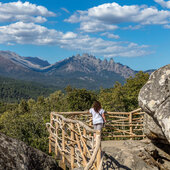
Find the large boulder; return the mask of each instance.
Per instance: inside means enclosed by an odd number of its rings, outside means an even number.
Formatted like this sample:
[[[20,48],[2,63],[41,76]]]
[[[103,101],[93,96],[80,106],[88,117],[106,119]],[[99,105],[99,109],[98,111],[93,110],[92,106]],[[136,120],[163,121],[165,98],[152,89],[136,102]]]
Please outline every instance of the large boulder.
[[[155,71],[151,74],[149,79],[147,83],[144,85],[140,91],[138,99],[139,103],[139,105],[147,114],[145,115],[144,122],[144,133],[151,139],[155,139],[161,143],[165,143],[170,144],[170,64],[169,64]]]
[[[56,170],[60,169],[57,164],[55,160],[46,154],[38,150],[28,146],[24,143],[18,140],[8,137],[3,134],[0,133],[0,169],[5,170],[41,170],[39,169],[46,170]]]

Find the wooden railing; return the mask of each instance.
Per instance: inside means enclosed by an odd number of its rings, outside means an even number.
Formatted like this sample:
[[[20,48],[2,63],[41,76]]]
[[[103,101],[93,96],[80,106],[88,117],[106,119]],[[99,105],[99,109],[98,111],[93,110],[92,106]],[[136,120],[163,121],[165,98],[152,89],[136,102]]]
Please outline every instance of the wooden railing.
[[[116,139],[114,140],[125,139],[130,139],[128,138],[135,139],[140,139],[146,136],[144,135],[143,134],[143,119],[145,112],[142,112],[140,108],[130,112],[109,112],[105,113],[106,118],[107,122],[104,127],[102,133],[102,139],[105,140],[109,140]],[[92,121],[92,116],[86,111],[82,112],[58,112],[58,114],[62,115],[67,118],[74,120],[78,120],[83,122],[88,126],[92,128],[93,128]]]
[[[108,112],[106,115],[107,123],[104,129],[103,130],[102,136],[104,140],[111,139],[109,140],[113,139],[117,140],[122,139],[141,139],[146,136],[143,133],[143,119],[145,112],[142,112],[141,109],[138,109],[131,112]]]
[[[91,114],[88,114],[88,112],[52,112],[51,115],[50,123],[47,123],[47,127],[50,134],[49,139],[49,152],[53,152],[51,151],[54,150],[56,155],[61,154],[62,158],[63,164],[66,159],[69,163],[71,169],[78,166],[84,167],[84,169],[95,169],[99,170],[102,166],[101,151],[101,136],[103,140],[107,140],[132,139],[140,139],[144,137],[143,130],[143,120],[144,112],[142,112],[140,108],[131,112],[108,112],[105,114],[107,122],[101,133],[99,131],[93,130]]]
[[[81,121],[69,119],[59,114],[52,112],[51,115],[51,122],[46,124],[48,130],[50,134],[49,139],[49,153],[51,153],[53,149],[56,155],[60,154],[62,157],[62,161],[64,165],[66,162],[69,162],[71,170],[75,167],[85,167],[83,168],[87,170],[90,169],[94,169],[98,170],[101,169],[102,164],[101,159],[101,132],[93,129],[89,127]]]

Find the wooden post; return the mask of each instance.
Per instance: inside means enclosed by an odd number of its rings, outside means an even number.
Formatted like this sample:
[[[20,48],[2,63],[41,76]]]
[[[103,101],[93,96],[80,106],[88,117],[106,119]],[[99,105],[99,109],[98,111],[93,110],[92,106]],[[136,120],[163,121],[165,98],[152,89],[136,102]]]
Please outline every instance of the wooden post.
[[[97,170],[98,170],[99,166],[100,166],[101,158],[101,142],[100,145],[99,149],[97,153]],[[101,137],[101,131],[97,131],[99,132],[96,132],[96,136],[99,135],[100,135],[100,139]],[[96,137],[96,139],[97,139],[97,138]],[[96,140],[96,142],[97,142],[97,141]]]
[[[62,132],[62,150],[65,150],[65,131],[64,127],[65,129],[64,125],[64,121],[62,119],[62,127],[63,125]],[[65,159],[64,155],[63,155],[62,154],[62,159],[63,165],[65,163]],[[64,154],[64,151],[63,153]]]
[[[90,121],[89,124],[90,128],[92,125],[92,121]],[[92,136],[90,132],[89,136],[91,137]]]
[[[50,133],[49,140],[49,152],[50,154],[52,150],[51,145],[51,137],[52,137]],[[53,125],[53,116],[51,112],[50,117],[50,124]]]
[[[85,167],[87,165],[87,161],[83,153],[80,141],[77,134],[75,134],[76,138],[77,145],[80,152],[81,156],[83,160],[83,166]]]
[[[57,144],[58,142],[58,138],[57,138],[56,137],[55,146],[55,154],[57,158],[58,154],[58,148]],[[56,136],[58,137],[58,126],[58,122],[55,122],[55,124],[56,128],[55,126],[56,132]],[[57,119],[58,121],[58,116]]]
[[[71,148],[71,169],[74,169],[74,153],[75,155],[74,150],[74,145],[72,145]],[[74,140],[74,133],[75,132],[71,131],[71,139]],[[74,125],[75,124],[71,123],[71,128],[74,129]],[[72,141],[72,143],[73,143],[73,142]]]
[[[83,153],[86,157],[86,152],[87,154],[85,143],[87,146],[87,140],[85,139],[84,138],[85,144],[83,144]],[[86,136],[87,134],[86,130],[87,129],[83,128],[83,136]]]
[[[132,136],[133,130],[132,123],[132,113],[130,111],[129,116],[129,122],[130,130],[129,128],[130,132],[130,136]],[[130,138],[132,141],[132,137]]]

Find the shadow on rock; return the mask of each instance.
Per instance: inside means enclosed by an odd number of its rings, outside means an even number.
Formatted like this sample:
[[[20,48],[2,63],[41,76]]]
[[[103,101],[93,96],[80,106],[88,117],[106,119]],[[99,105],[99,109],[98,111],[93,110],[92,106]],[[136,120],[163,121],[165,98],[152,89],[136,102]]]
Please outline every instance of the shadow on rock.
[[[120,169],[124,170],[122,169],[127,170],[132,170],[126,166],[125,166],[121,164],[114,158],[112,156],[105,153],[104,157],[106,158],[104,158],[105,160],[103,163],[103,170],[116,169],[122,168]]]

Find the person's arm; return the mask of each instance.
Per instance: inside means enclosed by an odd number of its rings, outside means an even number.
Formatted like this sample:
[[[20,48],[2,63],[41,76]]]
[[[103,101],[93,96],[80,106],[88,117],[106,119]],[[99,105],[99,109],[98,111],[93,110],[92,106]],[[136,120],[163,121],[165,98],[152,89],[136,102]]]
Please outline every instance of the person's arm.
[[[106,120],[104,112],[102,115],[104,122],[105,124],[106,122]]]
[[[87,114],[92,114],[91,109],[91,107],[87,112]]]
[[[84,111],[88,113],[86,114],[90,114],[90,111],[88,110]]]

